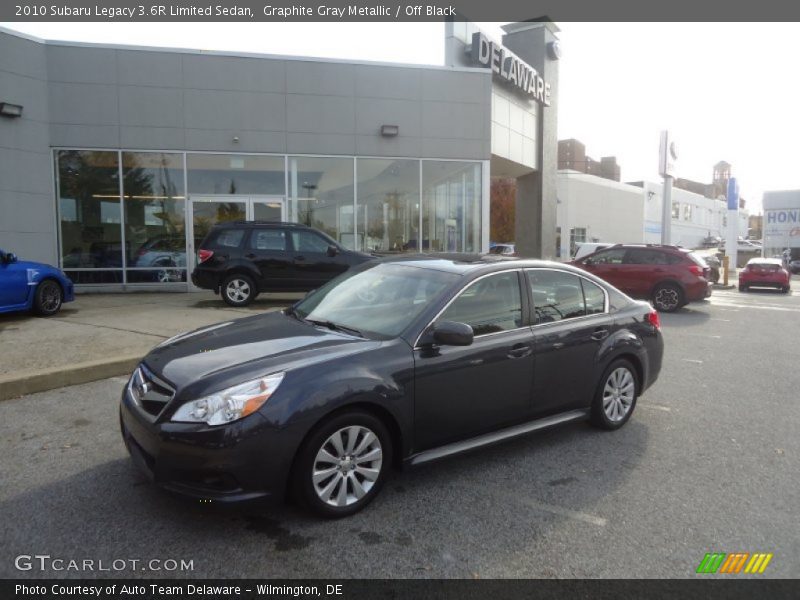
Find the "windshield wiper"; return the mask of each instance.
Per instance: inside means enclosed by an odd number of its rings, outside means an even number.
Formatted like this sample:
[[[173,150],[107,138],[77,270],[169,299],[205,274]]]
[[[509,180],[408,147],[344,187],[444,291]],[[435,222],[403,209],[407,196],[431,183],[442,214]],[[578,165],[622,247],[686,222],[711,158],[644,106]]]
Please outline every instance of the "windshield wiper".
[[[359,337],[365,337],[361,331],[357,329],[350,327],[334,323],[330,321],[326,320],[309,319],[305,319],[306,321],[314,324],[315,325],[326,327],[332,330],[336,330],[341,331],[355,335]]]

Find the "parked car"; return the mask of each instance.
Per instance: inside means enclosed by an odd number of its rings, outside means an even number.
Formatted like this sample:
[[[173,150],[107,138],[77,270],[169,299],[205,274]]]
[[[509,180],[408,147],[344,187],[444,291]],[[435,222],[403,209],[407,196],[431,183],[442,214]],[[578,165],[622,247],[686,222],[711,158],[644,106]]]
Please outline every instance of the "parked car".
[[[496,244],[489,249],[489,254],[507,256],[516,256],[515,244],[511,243],[506,243],[502,244]]]
[[[252,302],[260,292],[306,292],[317,288],[353,266],[375,258],[370,255],[346,249],[324,233],[309,227],[293,223],[240,221],[220,224],[213,227],[199,246],[198,257],[199,263],[192,273],[192,282],[199,287],[221,293],[223,300],[231,306],[244,306]]]
[[[790,293],[790,282],[791,276],[788,270],[784,268],[781,260],[773,258],[754,258],[749,260],[745,268],[739,274],[739,292],[747,291],[752,287],[769,287],[776,288],[785,293]]]
[[[659,376],[663,351],[658,313],[648,304],[634,301],[596,277],[567,265],[543,261],[451,260],[429,257],[404,257],[359,264],[288,309],[219,324],[168,339],[146,355],[121,393],[121,432],[134,462],[162,487],[193,497],[225,502],[283,497],[287,489],[310,509],[326,517],[340,517],[354,513],[371,501],[381,488],[392,465],[417,465],[567,422],[586,419],[602,429],[618,429],[630,419],[638,398]]]
[[[585,243],[580,243],[576,245],[576,250],[572,260],[577,260],[604,249],[616,245],[612,243],[604,243],[589,242]]]
[[[178,236],[161,236],[149,239],[138,248],[132,260],[132,265],[138,268],[147,267],[152,267],[154,271],[146,271],[142,274],[149,275],[151,279],[163,283],[185,280],[186,254],[186,241],[184,235]]]
[[[712,294],[711,270],[702,258],[690,250],[681,247],[661,245],[626,245],[618,244],[571,263],[605,280],[632,297],[651,300],[657,311],[672,312],[691,302],[704,300]]]
[[[719,236],[710,235],[703,239],[701,243],[704,248],[710,248],[719,246],[724,245],[724,240]]]
[[[791,261],[790,260],[789,269],[792,274],[800,274],[800,259],[796,259]]]
[[[61,270],[46,264],[29,261],[20,261],[15,254],[0,250],[0,313],[19,311],[32,311],[42,316],[50,316],[56,314],[64,303],[74,301],[74,287],[72,282]]]

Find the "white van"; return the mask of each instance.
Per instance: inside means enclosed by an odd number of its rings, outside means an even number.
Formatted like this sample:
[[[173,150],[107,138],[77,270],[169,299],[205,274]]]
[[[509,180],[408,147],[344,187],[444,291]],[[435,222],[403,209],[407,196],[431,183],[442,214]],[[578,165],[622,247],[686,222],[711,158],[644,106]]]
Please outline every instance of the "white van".
[[[577,248],[575,254],[572,258],[572,260],[576,260],[593,253],[615,245],[614,243],[597,243],[594,242],[590,243],[582,243],[576,244]]]

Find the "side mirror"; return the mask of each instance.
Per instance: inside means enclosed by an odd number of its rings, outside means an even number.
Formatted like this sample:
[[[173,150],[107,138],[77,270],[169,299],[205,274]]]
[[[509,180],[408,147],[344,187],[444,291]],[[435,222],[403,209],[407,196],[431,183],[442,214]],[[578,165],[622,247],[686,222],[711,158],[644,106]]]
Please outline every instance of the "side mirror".
[[[461,346],[468,346],[472,344],[474,339],[474,333],[472,327],[465,323],[449,321],[440,321],[434,325],[433,334],[433,339],[438,345]]]
[[[332,245],[329,245],[327,251],[327,255],[328,257],[332,257],[336,256],[339,252],[339,250],[336,246]]]
[[[9,264],[15,263],[18,261],[18,257],[13,253],[6,253],[4,257],[4,263]]]

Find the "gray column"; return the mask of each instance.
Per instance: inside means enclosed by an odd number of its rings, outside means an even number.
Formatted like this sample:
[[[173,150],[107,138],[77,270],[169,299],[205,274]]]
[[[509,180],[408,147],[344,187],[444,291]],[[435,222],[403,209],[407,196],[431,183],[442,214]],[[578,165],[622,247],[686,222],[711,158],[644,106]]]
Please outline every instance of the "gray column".
[[[556,217],[557,195],[556,181],[557,163],[558,60],[548,55],[548,45],[557,42],[556,33],[559,29],[550,22],[528,23],[508,24],[502,28],[507,32],[503,39],[503,44],[538,71],[551,88],[551,105],[541,107],[539,114],[538,159],[539,171],[517,178],[515,249],[521,256],[552,259],[556,256]]]

